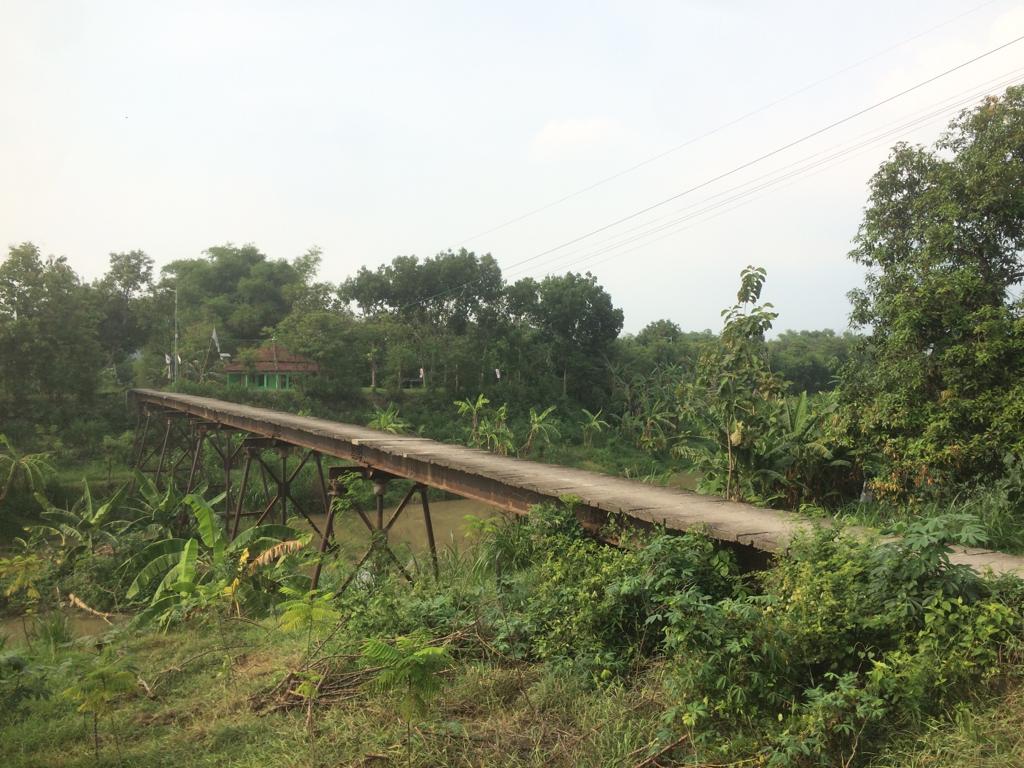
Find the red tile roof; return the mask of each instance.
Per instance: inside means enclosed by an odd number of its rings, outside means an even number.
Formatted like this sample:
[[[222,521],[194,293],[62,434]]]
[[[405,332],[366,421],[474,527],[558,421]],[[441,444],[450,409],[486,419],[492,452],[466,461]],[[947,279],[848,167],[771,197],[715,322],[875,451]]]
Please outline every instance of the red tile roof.
[[[269,345],[257,349],[249,361],[236,360],[226,364],[224,370],[230,373],[254,372],[261,373],[319,373],[319,367],[317,363],[302,356],[295,354],[274,342]]]

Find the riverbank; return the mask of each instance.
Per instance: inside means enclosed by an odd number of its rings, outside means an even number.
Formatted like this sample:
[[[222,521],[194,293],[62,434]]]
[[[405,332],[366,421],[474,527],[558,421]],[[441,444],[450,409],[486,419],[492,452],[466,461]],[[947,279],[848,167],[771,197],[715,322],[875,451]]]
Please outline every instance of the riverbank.
[[[1021,766],[1024,590],[1016,579],[985,580],[949,566],[947,547],[918,530],[903,543],[822,534],[802,541],[769,572],[743,574],[730,554],[698,534],[648,536],[639,548],[610,548],[584,536],[566,509],[540,508],[526,520],[475,517],[463,545],[443,548],[439,580],[420,567],[409,584],[383,556],[337,596],[352,566],[343,558],[324,571],[323,594],[298,588],[310,561],[295,552],[276,564],[237,550],[219,561],[214,542],[197,553],[202,569],[228,568],[234,579],[177,581],[166,626],[131,622],[78,638],[42,625],[31,646],[7,647],[0,655],[0,764],[14,768],[101,766],[405,765],[602,766],[768,765],[797,767],[845,765],[875,768]],[[417,670],[404,678],[389,673],[396,669]]]

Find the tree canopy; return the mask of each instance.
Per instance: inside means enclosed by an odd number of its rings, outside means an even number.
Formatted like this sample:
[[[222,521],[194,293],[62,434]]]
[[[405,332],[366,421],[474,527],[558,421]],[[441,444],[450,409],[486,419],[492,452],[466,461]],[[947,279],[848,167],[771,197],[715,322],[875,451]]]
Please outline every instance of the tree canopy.
[[[899,144],[871,180],[869,202],[850,257],[868,268],[864,288],[851,292],[853,324],[871,331],[856,351],[843,387],[854,435],[881,458],[879,485],[892,491],[990,476],[1000,470],[1004,453],[1023,448],[1021,373],[1024,369],[1024,320],[1016,291],[1024,274],[1020,253],[1024,242],[1024,88],[1014,87],[975,110],[963,113],[932,148]]]

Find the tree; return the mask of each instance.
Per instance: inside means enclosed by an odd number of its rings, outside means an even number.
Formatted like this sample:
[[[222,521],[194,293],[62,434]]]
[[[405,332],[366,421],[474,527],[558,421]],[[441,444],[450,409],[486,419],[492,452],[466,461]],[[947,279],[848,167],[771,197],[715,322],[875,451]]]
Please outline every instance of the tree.
[[[383,359],[401,381],[402,371],[422,367],[426,370],[425,384],[432,385],[438,368],[442,368],[441,379],[447,386],[449,369],[453,372],[452,381],[459,380],[458,351],[469,337],[477,340],[474,358],[479,372],[483,372],[483,349],[487,341],[481,332],[493,327],[499,318],[504,285],[497,262],[488,254],[480,256],[464,249],[457,252],[447,251],[421,261],[417,256],[400,256],[374,270],[364,267],[339,287],[339,297],[346,302],[354,302],[365,317],[399,332],[390,334]],[[370,358],[372,382],[377,382],[381,353],[378,348]]]
[[[0,265],[0,398],[6,397],[15,411],[23,411],[29,399],[37,397],[53,405],[63,405],[69,400],[85,400],[91,398],[97,386],[97,375],[103,364],[97,337],[97,318],[90,288],[82,284],[64,257],[42,257],[38,248],[30,242],[10,247],[8,256]]]
[[[406,724],[406,742],[407,760],[411,765],[411,740],[413,719],[427,714],[430,701],[441,691],[440,673],[451,664],[451,657],[446,647],[429,644],[430,640],[425,633],[420,633],[396,637],[393,645],[376,638],[369,638],[363,643],[362,654],[365,664],[377,672],[372,686],[379,692],[393,692],[399,695],[398,710]]]
[[[1024,275],[1021,254],[1024,243],[1024,90],[1019,86],[956,118],[932,149],[898,144],[871,180],[868,205],[849,257],[868,268],[864,287],[850,293],[853,325],[871,330],[858,349],[843,382],[844,411],[855,439],[870,448],[879,466],[874,483],[878,491],[901,494],[994,476],[1001,470],[1004,453],[1024,450],[1021,404],[1024,400],[1024,316],[1021,301],[1012,295]]]
[[[213,326],[217,326],[225,342],[251,343],[263,338],[265,329],[274,327],[290,312],[296,299],[306,295],[307,284],[315,270],[318,254],[314,251],[298,258],[294,264],[282,259],[269,259],[254,245],[237,246],[227,244],[208,248],[204,258],[176,260],[163,268],[161,287],[177,288],[181,326],[200,321],[210,326],[204,337],[208,339]]]
[[[0,506],[14,488],[30,492],[36,492],[42,489],[47,478],[53,475],[55,471],[50,461],[50,455],[46,453],[19,453],[5,435],[0,432]]]
[[[831,329],[807,331],[784,331],[776,338],[767,342],[771,366],[789,382],[791,393],[807,392],[812,393],[832,390],[836,385],[840,370],[849,358],[850,350],[858,337],[850,332],[839,336]]]
[[[99,306],[99,318],[98,335],[110,363],[116,365],[145,344],[148,327],[144,300],[153,290],[153,260],[140,250],[110,254],[110,265],[104,277],[95,284]]]
[[[529,408],[529,423],[527,436],[523,445],[519,450],[520,457],[525,457],[530,454],[535,444],[540,444],[543,456],[543,448],[552,442],[554,438],[560,437],[560,433],[556,425],[548,420],[552,413],[556,410],[556,406],[551,406],[538,413],[535,408]]]
[[[99,761],[99,718],[113,711],[115,703],[136,687],[136,676],[123,660],[108,652],[91,658],[91,663],[76,676],[71,685],[62,691],[62,696],[79,705],[77,711],[91,715],[95,758]],[[115,744],[120,752],[115,732]]]
[[[353,317],[350,311],[341,307],[329,309],[323,308],[309,310],[298,308],[282,320],[275,330],[275,338],[288,350],[314,360],[319,366],[319,374],[303,383],[308,392],[326,400],[335,401],[351,396],[357,391],[362,379],[362,366],[357,364],[360,349],[364,347],[367,328]]]
[[[592,274],[567,273],[563,276],[548,276],[538,286],[538,301],[533,311],[536,323],[553,346],[562,380],[562,395],[568,395],[569,368],[574,368],[580,378],[594,375],[604,361],[610,346],[621,330],[623,323],[623,310],[614,307],[609,294],[600,286]],[[574,388],[576,394],[586,389],[580,380]]]
[[[771,304],[759,302],[766,275],[765,269],[749,266],[742,271],[736,304],[722,312],[725,321],[718,346],[709,348],[701,358],[694,382],[681,384],[680,421],[684,426],[683,440],[676,446],[677,453],[694,461],[703,472],[705,486],[731,499],[742,499],[752,494],[752,476],[758,472],[758,441],[769,429],[768,403],[780,399],[783,382],[768,368],[765,336],[777,316]]]

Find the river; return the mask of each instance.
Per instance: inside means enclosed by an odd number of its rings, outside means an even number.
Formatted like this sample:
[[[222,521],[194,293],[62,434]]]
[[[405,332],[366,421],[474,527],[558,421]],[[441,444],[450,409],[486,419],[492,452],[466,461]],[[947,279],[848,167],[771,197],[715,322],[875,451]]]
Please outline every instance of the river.
[[[500,510],[480,502],[461,499],[430,502],[431,519],[436,543],[439,550],[452,546],[463,550],[469,525],[466,518],[470,516],[484,519],[503,514]],[[389,532],[389,542],[395,545],[406,545],[414,554],[429,550],[422,510],[418,498],[411,500]],[[359,556],[369,544],[370,535],[364,524],[354,511],[335,515],[335,537],[344,550],[354,552]],[[311,518],[322,531],[325,524],[325,515],[319,514]],[[385,522],[390,519],[394,506],[385,510]],[[368,518],[373,522],[375,515],[374,511],[368,511]]]

